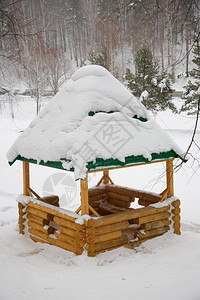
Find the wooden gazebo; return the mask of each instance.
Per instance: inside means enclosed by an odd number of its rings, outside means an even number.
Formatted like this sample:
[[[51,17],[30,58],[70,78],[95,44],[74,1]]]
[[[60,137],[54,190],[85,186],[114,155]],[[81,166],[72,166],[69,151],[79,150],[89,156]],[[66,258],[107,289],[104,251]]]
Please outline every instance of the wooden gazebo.
[[[180,234],[180,200],[174,197],[173,168],[173,159],[182,157],[181,151],[175,144],[155,122],[147,116],[145,108],[104,68],[97,66],[88,66],[80,69],[72,77],[71,82],[64,87],[44,109],[41,113],[18,139],[8,153],[8,159],[11,166],[17,159],[23,162],[23,195],[18,196],[19,214],[19,225],[20,233],[29,235],[33,241],[56,245],[80,255],[85,249],[90,257],[101,252],[123,246],[134,248],[151,238],[164,234],[171,229],[176,234]],[[33,163],[74,172],[76,180],[80,180],[80,206],[74,213],[59,207],[59,200],[57,196],[41,197],[31,188],[29,169],[29,163]],[[166,188],[158,194],[115,185],[110,176],[110,170],[146,164],[159,163],[166,162]],[[95,187],[88,189],[88,177],[91,172],[103,172],[102,178]],[[105,131],[110,127],[115,128],[108,140],[112,140],[112,134],[117,133],[118,142],[116,148],[116,135],[114,145],[104,141]],[[74,101],[82,108],[78,112],[72,109],[68,115],[69,106],[75,107]],[[137,199],[140,208],[133,209],[130,204]],[[84,146],[90,150],[90,156],[85,155],[83,151]],[[113,88],[115,99],[109,98]],[[66,115],[58,114],[58,107]],[[109,99],[104,107],[105,95]],[[85,95],[92,101],[87,102],[85,100]],[[70,118],[75,121],[75,125],[70,122]],[[77,145],[78,137],[82,141]],[[36,135],[39,142],[35,144]],[[121,99],[124,94],[123,102]],[[93,101],[96,96],[96,102]]]

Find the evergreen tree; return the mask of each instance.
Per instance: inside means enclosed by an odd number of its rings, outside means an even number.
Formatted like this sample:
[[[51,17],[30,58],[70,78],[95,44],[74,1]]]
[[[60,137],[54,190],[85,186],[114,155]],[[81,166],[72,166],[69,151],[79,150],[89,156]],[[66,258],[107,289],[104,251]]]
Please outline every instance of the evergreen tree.
[[[171,79],[170,75],[165,72],[159,73],[159,68],[157,63],[153,59],[152,52],[147,46],[143,46],[136,54],[135,61],[135,75],[127,68],[125,78],[128,81],[127,86],[136,97],[140,99],[147,109],[155,113],[161,110],[165,110],[168,108],[175,112],[176,112],[176,108],[172,102],[170,93],[172,93],[171,84]]]
[[[200,40],[198,39],[194,48],[193,52],[194,56],[193,60],[192,60],[195,65],[195,66],[189,74],[191,76],[195,79],[192,83],[191,79],[186,86],[183,87],[186,89],[186,92],[182,97],[185,101],[181,109],[181,111],[187,111],[189,115],[190,114],[196,114],[197,112],[200,100]]]

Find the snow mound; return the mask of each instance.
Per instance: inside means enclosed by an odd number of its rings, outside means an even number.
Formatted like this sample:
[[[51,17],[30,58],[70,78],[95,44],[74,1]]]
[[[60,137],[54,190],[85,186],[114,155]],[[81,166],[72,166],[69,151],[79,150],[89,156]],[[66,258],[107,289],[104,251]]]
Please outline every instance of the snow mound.
[[[18,155],[30,159],[35,159],[38,163],[42,161],[46,162],[50,161],[62,163],[63,168],[67,169],[74,168],[75,172],[75,179],[85,178],[87,170],[87,163],[91,162],[95,163],[97,158],[106,159],[116,159],[124,163],[126,157],[141,155],[148,160],[152,160],[152,153],[159,153],[173,150],[181,156],[182,151],[175,145],[173,141],[153,120],[148,117],[147,111],[140,101],[135,97],[115,78],[104,68],[100,66],[91,65],[80,68],[63,87],[51,101],[30,124],[28,128],[21,135],[16,141],[9,151],[7,157],[10,162],[14,161]]]

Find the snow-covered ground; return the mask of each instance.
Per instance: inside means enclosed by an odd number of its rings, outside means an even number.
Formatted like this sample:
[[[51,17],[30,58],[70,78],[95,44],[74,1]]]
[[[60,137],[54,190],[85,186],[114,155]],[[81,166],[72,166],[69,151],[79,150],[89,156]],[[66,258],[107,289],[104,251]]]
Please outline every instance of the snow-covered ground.
[[[87,257],[86,253],[78,256],[54,246],[36,243],[18,234],[18,218],[16,198],[22,191],[22,167],[20,161],[9,167],[6,158],[7,151],[19,134],[29,123],[33,119],[35,112],[35,102],[27,98],[15,107],[15,121],[11,120],[8,104],[3,105],[0,117],[0,280],[1,284],[0,295],[0,300],[37,299],[101,299],[131,299],[166,300],[170,299],[183,300],[200,300],[200,294],[200,202],[199,181],[200,171],[198,165],[192,160],[188,162],[175,174],[175,194],[182,201],[182,236],[177,236],[169,232],[163,236],[144,243],[136,250],[122,248],[100,254],[93,258]],[[164,164],[153,164],[149,166],[140,166],[112,171],[111,176],[115,183],[127,186],[160,192],[163,188],[165,183],[164,170]],[[167,111],[158,114],[157,121],[175,140],[181,148],[186,149],[190,141],[194,122],[192,117],[173,115]],[[39,166],[31,165],[31,186],[41,195],[45,190],[44,186],[54,174],[59,173],[65,176],[66,172]],[[75,192],[67,208],[72,209],[78,205],[79,186],[75,181],[73,187]],[[90,176],[89,182],[92,187],[102,174],[96,173]],[[192,154],[200,157],[199,153],[193,147]],[[63,203],[67,205],[69,197],[63,198]],[[68,184],[73,176],[68,172]],[[196,139],[200,140],[200,130]]]

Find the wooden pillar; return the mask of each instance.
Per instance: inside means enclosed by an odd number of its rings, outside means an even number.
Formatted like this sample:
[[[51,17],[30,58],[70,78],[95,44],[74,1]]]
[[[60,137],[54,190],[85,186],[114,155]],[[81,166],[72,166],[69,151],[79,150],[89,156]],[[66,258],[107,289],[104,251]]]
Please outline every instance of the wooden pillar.
[[[29,169],[29,164],[28,162],[24,162],[23,160],[23,194],[27,196],[29,196],[28,189],[27,189],[30,185]]]
[[[23,162],[23,193],[25,196],[29,196],[28,189],[26,188],[28,188],[30,184],[29,171],[29,163],[27,162]],[[20,234],[24,234],[24,231],[25,227],[24,223],[26,220],[26,215],[25,206],[21,204],[23,203],[18,203],[19,219],[19,232]]]
[[[173,173],[173,159],[170,159],[166,161],[166,178],[168,191],[167,195],[168,199],[169,197],[173,197],[174,195],[174,190]]]
[[[103,184],[108,184],[109,182],[109,170],[104,170],[103,173]]]
[[[80,183],[81,187],[80,185],[81,191],[81,215],[85,215],[85,214],[89,215],[89,210],[88,193],[88,174],[85,179],[86,180],[81,180]]]

